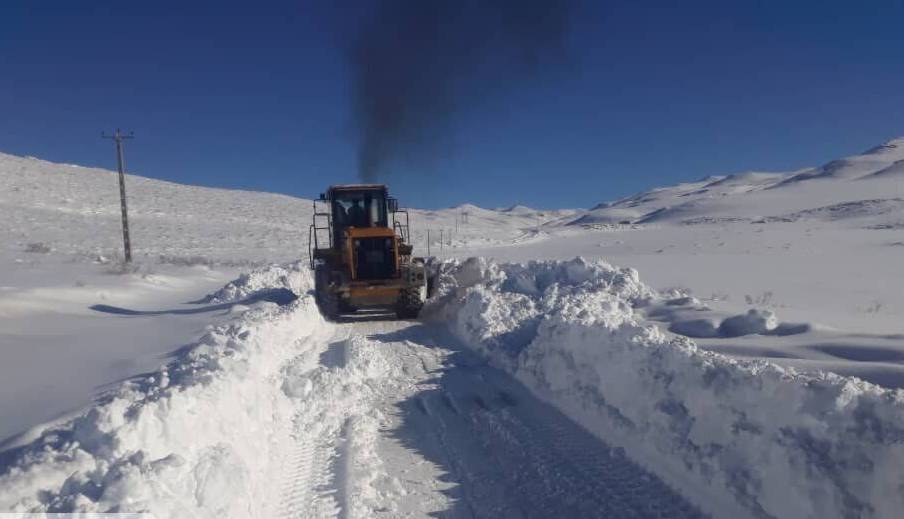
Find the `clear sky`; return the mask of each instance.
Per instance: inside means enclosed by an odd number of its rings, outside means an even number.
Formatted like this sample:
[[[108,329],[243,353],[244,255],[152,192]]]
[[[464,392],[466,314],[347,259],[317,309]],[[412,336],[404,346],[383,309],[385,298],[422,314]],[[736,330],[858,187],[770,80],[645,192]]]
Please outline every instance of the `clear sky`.
[[[585,0],[577,9],[568,42],[568,62],[453,119],[452,136],[430,163],[400,163],[386,180],[407,206],[438,207],[470,202],[485,206],[587,207],[654,186],[745,170],[791,170],[861,151],[904,132],[904,1],[815,1],[611,2]],[[136,132],[126,151],[127,170],[141,175],[190,184],[269,191],[313,197],[327,185],[356,179],[355,140],[349,97],[349,69],[343,50],[367,1],[222,2],[22,1],[0,4],[0,151],[61,162],[116,168],[111,143],[99,135],[118,127]]]

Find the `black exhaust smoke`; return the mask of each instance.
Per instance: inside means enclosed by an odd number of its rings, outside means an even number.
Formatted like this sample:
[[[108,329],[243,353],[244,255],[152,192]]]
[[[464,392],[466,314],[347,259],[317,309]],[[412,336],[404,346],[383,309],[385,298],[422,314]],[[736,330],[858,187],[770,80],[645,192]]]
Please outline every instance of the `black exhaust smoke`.
[[[452,116],[464,110],[485,104],[494,97],[537,76],[541,65],[549,60],[560,61],[564,56],[564,43],[573,2],[568,0],[377,0],[351,44],[353,112],[358,134],[358,167],[361,180],[372,181],[385,175],[388,164],[400,159],[413,160],[429,158],[447,138]]]

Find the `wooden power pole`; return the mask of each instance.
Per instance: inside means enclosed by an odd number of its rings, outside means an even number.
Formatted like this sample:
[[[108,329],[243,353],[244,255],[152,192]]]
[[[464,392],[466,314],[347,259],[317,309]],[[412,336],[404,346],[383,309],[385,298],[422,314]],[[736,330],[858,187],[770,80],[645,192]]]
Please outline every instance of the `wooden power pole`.
[[[119,185],[120,191],[124,252],[125,262],[130,263],[132,258],[129,232],[127,206],[126,198],[124,174],[123,140],[135,138],[132,132],[127,135],[123,134],[118,128],[113,135],[102,134],[102,137],[115,140],[118,161]]]

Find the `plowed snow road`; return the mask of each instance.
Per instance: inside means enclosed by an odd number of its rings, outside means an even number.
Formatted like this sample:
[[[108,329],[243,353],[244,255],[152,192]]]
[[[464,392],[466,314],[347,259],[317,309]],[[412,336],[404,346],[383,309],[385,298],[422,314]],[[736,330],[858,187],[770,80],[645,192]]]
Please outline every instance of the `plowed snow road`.
[[[456,346],[456,342],[442,330],[417,323],[376,320],[337,324],[329,341],[313,336],[299,349],[306,352],[293,360],[284,368],[284,390],[297,398],[298,408],[283,458],[281,497],[271,515],[285,517],[607,517],[702,517],[699,511],[655,477],[625,458],[620,449],[611,448],[529,393],[510,376],[485,364],[477,356]]]

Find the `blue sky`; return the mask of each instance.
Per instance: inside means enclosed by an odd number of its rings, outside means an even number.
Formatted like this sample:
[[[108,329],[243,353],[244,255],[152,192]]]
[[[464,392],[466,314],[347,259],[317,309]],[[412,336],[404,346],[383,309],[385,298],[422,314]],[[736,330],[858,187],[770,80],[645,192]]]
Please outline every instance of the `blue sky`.
[[[586,207],[657,185],[746,170],[790,170],[858,152],[904,132],[904,2],[878,0],[870,2],[606,2],[585,0],[580,6],[568,44],[569,62],[546,70],[541,77],[455,117],[450,138],[429,163],[400,163],[386,180],[407,205],[437,208],[467,202],[493,207],[519,203],[540,207]],[[98,136],[117,127],[136,132],[126,151],[127,170],[146,176],[191,184],[270,191],[312,197],[330,183],[356,180],[355,139],[349,100],[349,70],[341,48],[367,2],[4,2],[0,8],[0,151],[70,163],[115,168],[111,144]]]

